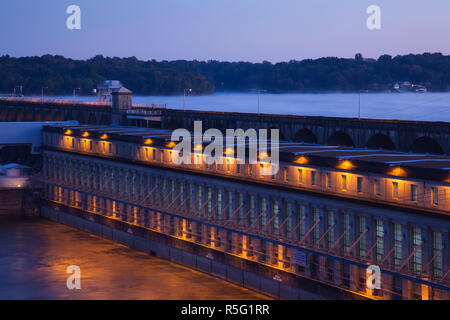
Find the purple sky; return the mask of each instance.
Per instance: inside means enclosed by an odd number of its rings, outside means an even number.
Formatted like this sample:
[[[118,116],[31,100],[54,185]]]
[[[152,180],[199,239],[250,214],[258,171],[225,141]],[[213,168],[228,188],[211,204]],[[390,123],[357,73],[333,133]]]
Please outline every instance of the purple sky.
[[[439,52],[450,55],[450,19],[450,0],[425,1],[421,0],[126,0],[0,0],[0,55],[27,56],[47,54],[60,54],[70,58],[84,59],[100,54],[120,57],[135,56],[140,59],[172,60],[177,59],[219,60],[238,61],[242,60],[258,62],[264,60],[274,62],[328,56],[351,57],[359,51],[366,57],[376,58],[385,53],[393,55],[410,53]],[[382,30],[370,31],[366,28],[366,8],[373,3],[381,7]],[[71,3],[81,7],[81,30],[67,30],[66,25],[66,9]]]

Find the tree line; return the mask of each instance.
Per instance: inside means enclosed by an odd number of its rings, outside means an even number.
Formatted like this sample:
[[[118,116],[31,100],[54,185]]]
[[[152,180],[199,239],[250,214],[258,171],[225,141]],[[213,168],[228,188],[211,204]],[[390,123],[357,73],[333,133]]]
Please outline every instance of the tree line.
[[[450,87],[450,57],[439,53],[426,53],[397,56],[383,55],[376,59],[367,59],[358,54],[353,58],[343,58],[331,57],[274,63],[265,61],[261,63],[184,60],[170,61],[141,61],[134,57],[124,58],[97,56],[87,60],[76,60],[57,55],[44,55],[40,57],[25,57],[17,58],[6,55],[0,57],[0,93],[12,93],[16,86],[22,85],[24,95],[39,94],[44,86],[47,95],[58,95],[71,94],[74,88],[81,88],[81,94],[89,94],[96,85],[107,79],[119,80],[135,94],[146,95],[165,95],[182,94],[184,89],[191,88],[195,94],[206,94],[222,91],[247,92],[258,89],[276,93],[339,92],[356,92],[360,90],[379,91],[387,91],[389,82],[398,81],[407,81],[426,86],[429,91],[448,91]]]

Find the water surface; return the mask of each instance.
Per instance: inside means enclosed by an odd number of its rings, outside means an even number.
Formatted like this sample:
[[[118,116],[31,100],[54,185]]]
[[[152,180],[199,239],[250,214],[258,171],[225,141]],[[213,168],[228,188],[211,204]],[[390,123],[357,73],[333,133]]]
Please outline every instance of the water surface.
[[[361,93],[361,117],[365,118],[431,121],[450,121],[450,93],[404,93],[400,94],[394,93],[370,93]],[[359,94],[343,94],[337,93],[335,94],[260,94],[260,112],[265,113],[339,117],[358,117],[359,103]],[[242,93],[218,93],[210,95],[198,96],[193,95],[186,97],[186,109],[197,110],[228,111],[258,113],[258,95]],[[134,103],[149,104],[167,104],[169,108],[184,109],[183,96],[136,96],[132,98]],[[97,98],[92,97],[77,97],[82,100],[93,100]],[[57,97],[71,100],[73,97]]]
[[[0,299],[266,299],[267,297],[219,279],[135,250],[91,234],[54,222],[38,218],[16,219],[0,220]],[[81,290],[68,290],[66,284],[67,276],[66,270],[68,265],[78,265],[81,269]]]

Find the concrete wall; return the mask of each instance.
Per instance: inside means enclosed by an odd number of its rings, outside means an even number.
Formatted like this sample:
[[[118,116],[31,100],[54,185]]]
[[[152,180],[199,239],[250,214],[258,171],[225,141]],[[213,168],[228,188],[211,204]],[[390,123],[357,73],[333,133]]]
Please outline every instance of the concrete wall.
[[[262,265],[252,261],[244,260],[229,254],[201,246],[140,227],[131,225],[79,210],[44,202],[41,208],[41,216],[114,241],[133,248],[214,276],[252,290],[280,299],[300,300],[323,299],[361,299],[361,297],[350,292],[336,288]],[[272,280],[276,274],[282,281]]]
[[[32,103],[21,101],[23,102],[0,101],[0,122],[43,121],[58,121],[77,120],[82,124],[111,125],[112,117],[111,107],[107,106],[99,106],[101,107],[72,104],[68,103],[68,104],[61,105],[49,103]]]
[[[182,128],[193,129],[193,121],[202,119],[204,131],[210,128],[216,128],[223,131],[227,128],[233,129],[238,128],[246,129],[250,128],[261,129],[279,128],[280,132],[280,138],[285,140],[334,145],[351,145],[358,147],[393,149],[401,151],[427,152],[434,153],[432,150],[441,148],[444,154],[450,154],[450,126],[444,122],[430,122],[387,120],[340,118],[301,116],[277,115],[264,115],[237,113],[192,111],[186,112],[168,109],[164,111],[162,118],[162,127],[171,129]]]
[[[33,189],[23,189],[15,188],[13,189],[0,189],[0,218],[5,217],[25,215],[30,216],[39,214],[38,208],[33,201]]]

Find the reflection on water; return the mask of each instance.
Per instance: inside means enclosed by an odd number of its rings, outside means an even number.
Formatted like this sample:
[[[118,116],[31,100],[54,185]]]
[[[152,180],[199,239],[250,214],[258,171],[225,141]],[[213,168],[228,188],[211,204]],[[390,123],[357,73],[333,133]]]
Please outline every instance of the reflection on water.
[[[38,218],[26,219],[0,220],[0,299],[263,299],[267,297],[213,277],[146,254],[91,234],[54,222]],[[66,286],[67,275],[66,268],[70,265],[78,265],[81,269],[81,290],[68,290]]]

